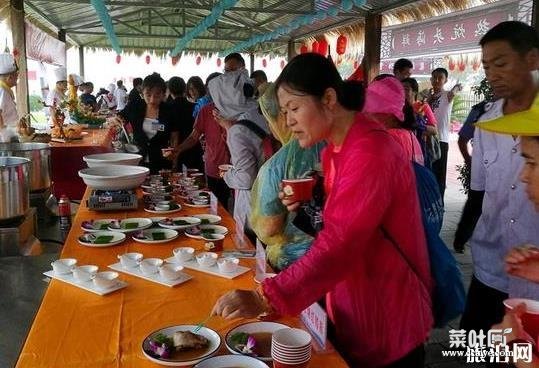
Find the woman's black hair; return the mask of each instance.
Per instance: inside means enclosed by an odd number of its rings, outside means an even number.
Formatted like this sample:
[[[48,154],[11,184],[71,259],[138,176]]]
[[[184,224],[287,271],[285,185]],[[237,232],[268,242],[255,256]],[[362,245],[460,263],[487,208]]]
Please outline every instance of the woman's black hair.
[[[175,76],[169,79],[168,83],[169,92],[175,96],[182,96],[185,94],[186,88],[186,84],[183,78]]]
[[[285,85],[298,92],[317,97],[322,98],[327,88],[333,88],[337,94],[338,101],[345,109],[360,111],[363,107],[365,96],[364,86],[361,82],[353,81],[343,81],[333,62],[318,54],[314,53],[306,53],[294,57],[285,67],[278,78],[275,83],[276,91],[280,86]]]
[[[409,84],[412,90],[415,94],[417,94],[419,90],[419,86],[417,80],[414,78],[409,78],[411,77],[407,78],[406,78],[401,81],[402,84]]]
[[[414,130],[417,128],[417,124],[414,110],[412,106],[409,102],[405,100],[405,103],[403,109],[404,117],[404,121],[399,124],[399,127],[405,129],[410,130]]]
[[[193,76],[188,79],[187,84],[187,94],[189,94],[189,90],[191,86],[196,89],[199,95],[199,98],[206,95],[206,88],[203,81],[202,80],[199,76]],[[194,96],[190,96],[191,98]]]
[[[161,78],[160,74],[154,72],[144,78],[142,85],[143,90],[149,89],[150,90],[155,88],[159,88],[162,92],[166,93],[166,84],[163,78]]]

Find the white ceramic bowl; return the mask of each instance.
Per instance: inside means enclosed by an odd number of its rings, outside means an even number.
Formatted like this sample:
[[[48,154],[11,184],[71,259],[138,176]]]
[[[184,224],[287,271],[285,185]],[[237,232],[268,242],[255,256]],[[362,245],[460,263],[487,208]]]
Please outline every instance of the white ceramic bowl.
[[[139,265],[143,258],[143,254],[134,252],[130,252],[132,253],[127,253],[120,255],[117,256],[120,261],[121,265],[125,268],[133,268]]]
[[[82,266],[76,267],[73,270],[73,275],[75,279],[81,282],[89,281],[90,280],[96,275],[98,270],[98,266],[92,265],[86,265]]]
[[[149,173],[149,168],[139,166],[117,165],[108,165],[79,170],[78,175],[82,178],[86,185],[94,189],[109,190],[119,190],[135,188],[142,184]]]
[[[194,252],[194,248],[190,247],[181,247],[173,249],[173,252],[175,259],[180,262],[180,263],[189,261],[193,258]]]
[[[101,289],[107,289],[112,287],[116,285],[118,281],[119,274],[117,272],[111,271],[105,271],[103,272],[98,272],[93,279],[93,282],[95,286]]]
[[[163,264],[163,260],[158,258],[146,258],[148,259],[143,259],[140,265],[141,272],[146,275],[150,275],[154,274],[158,272],[158,268],[162,266]]]
[[[203,267],[210,267],[214,265],[216,263],[218,256],[216,253],[212,252],[203,252],[196,255],[196,259],[199,265]]]
[[[163,264],[162,266],[158,268],[160,276],[164,279],[167,280],[175,280],[179,278],[182,274],[183,266],[179,266],[170,264]]]
[[[72,258],[66,258],[64,259],[59,259],[51,263],[52,268],[53,266],[53,271],[57,274],[67,274],[72,272],[74,268],[77,263],[77,260]]]
[[[222,258],[218,259],[217,264],[220,272],[225,273],[232,273],[236,271],[238,267],[239,263],[239,259],[235,257],[225,257],[227,258]]]
[[[138,154],[126,153],[103,153],[101,154],[93,154],[84,156],[83,159],[87,164],[89,168],[109,165],[138,165],[143,156]]]

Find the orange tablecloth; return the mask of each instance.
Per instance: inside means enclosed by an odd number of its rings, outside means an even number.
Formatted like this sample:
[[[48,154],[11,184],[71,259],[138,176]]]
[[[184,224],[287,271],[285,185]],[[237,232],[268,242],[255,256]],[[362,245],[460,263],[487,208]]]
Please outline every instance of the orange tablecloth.
[[[253,289],[256,285],[253,280],[254,272],[249,272],[231,280],[217,277],[191,270],[185,270],[194,278],[185,283],[171,288],[121,273],[120,278],[130,283],[126,288],[104,296],[100,296],[56,280],[51,281],[18,360],[17,367],[75,368],[92,367],[158,367],[143,356],[140,343],[151,332],[167,326],[182,324],[197,324],[206,318],[218,297],[230,290],[238,288]],[[171,242],[158,245],[147,245],[128,240],[119,245],[105,248],[91,248],[78,245],[77,238],[83,233],[80,227],[83,220],[102,218],[152,217],[144,211],[100,212],[88,211],[83,202],[74,220],[61,255],[62,259],[72,257],[77,259],[79,265],[94,264],[106,271],[107,266],[117,262],[117,255],[127,252],[141,252],[147,257],[167,258],[175,247],[189,245],[200,251],[204,242],[187,238],[183,235]],[[341,357],[335,352],[314,353],[309,367],[347,367]],[[228,330],[245,321],[240,320],[230,321],[215,316],[207,322],[207,327],[217,330],[223,339]],[[224,245],[225,249],[234,248],[233,239],[235,228],[232,218],[221,206],[218,213],[223,219],[222,224],[229,229]],[[208,213],[208,209],[196,209],[184,207],[177,215]],[[299,325],[299,318],[284,318],[281,322],[293,326]],[[254,268],[254,259],[242,259],[239,264]],[[227,350],[222,343],[220,354],[225,354]]]
[[[53,186],[53,193],[58,199],[62,194],[66,194],[70,199],[81,199],[84,193],[86,186],[83,181],[78,175],[78,171],[83,168],[87,167],[82,158],[86,155],[91,154],[110,152],[112,151],[111,141],[112,139],[110,129],[88,129],[81,140],[76,140],[65,143],[51,142],[51,166]]]

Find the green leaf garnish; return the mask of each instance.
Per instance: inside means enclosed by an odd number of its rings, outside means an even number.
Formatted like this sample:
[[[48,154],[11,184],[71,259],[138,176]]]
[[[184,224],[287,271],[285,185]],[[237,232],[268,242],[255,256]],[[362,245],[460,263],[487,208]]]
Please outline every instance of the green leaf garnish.
[[[248,334],[244,332],[238,332],[231,335],[230,340],[232,346],[234,347],[241,344],[242,345],[246,345],[249,337],[249,334]]]
[[[210,224],[210,221],[207,219],[201,219],[201,223],[202,225],[206,224]]]
[[[109,235],[100,235],[102,236],[98,236],[93,243],[96,244],[106,244],[110,242],[114,237],[115,236]]]
[[[188,225],[191,224],[187,221],[183,220],[176,220],[174,221],[173,221],[175,225]]]
[[[107,223],[99,225],[99,230],[104,230],[108,229],[109,224],[105,224]]]
[[[154,232],[152,233],[151,233],[153,240],[164,240],[165,238],[165,233],[163,232]]]
[[[123,226],[124,229],[135,229],[139,227],[139,224],[135,222],[133,223],[124,223]]]
[[[173,339],[163,334],[160,333],[151,339],[157,343],[161,344],[165,344],[168,347],[173,348],[174,346],[174,344]]]

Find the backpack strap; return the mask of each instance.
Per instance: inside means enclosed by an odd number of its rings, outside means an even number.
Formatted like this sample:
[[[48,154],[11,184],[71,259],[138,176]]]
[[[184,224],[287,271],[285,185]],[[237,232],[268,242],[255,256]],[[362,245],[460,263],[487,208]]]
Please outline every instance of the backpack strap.
[[[265,139],[268,135],[265,131],[253,122],[249,120],[244,119],[236,122],[235,124],[239,124],[246,127],[254,133],[261,139]]]

